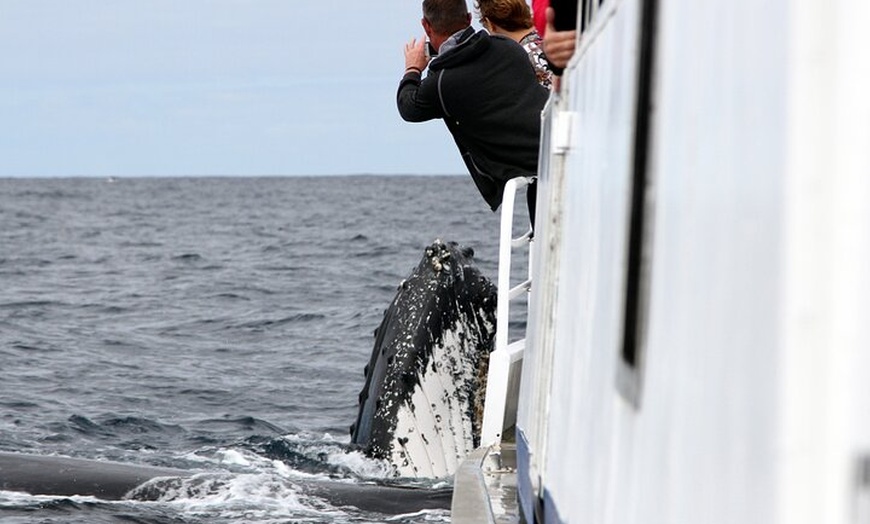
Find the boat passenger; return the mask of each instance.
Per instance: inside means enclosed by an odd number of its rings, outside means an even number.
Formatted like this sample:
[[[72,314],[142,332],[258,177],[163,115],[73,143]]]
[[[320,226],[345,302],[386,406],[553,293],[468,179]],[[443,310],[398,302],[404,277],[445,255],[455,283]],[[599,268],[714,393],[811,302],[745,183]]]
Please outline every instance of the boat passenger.
[[[549,89],[552,83],[552,74],[542,48],[542,39],[533,23],[531,11],[525,0],[477,0],[475,6],[478,12],[481,25],[492,34],[501,34],[509,37],[516,41],[525,49],[536,72],[539,83]]]
[[[505,184],[509,179],[520,176],[534,176],[537,171],[540,129],[540,113],[548,97],[548,90],[539,84],[526,52],[514,41],[502,36],[474,30],[465,0],[424,0],[422,24],[427,37],[438,54],[432,59],[427,55],[425,39],[412,39],[405,46],[405,71],[397,92],[398,111],[405,121],[416,122],[443,119],[455,142],[471,176],[481,194],[493,211],[501,205]],[[534,190],[527,193],[531,205],[534,201]],[[428,65],[428,72],[425,79],[422,74]]]
[[[532,0],[532,11],[535,27],[540,36],[545,36],[546,18],[545,19],[546,8],[549,7],[549,0]]]
[[[575,50],[577,37],[577,0],[549,0],[550,5],[545,12],[546,26],[543,37],[543,49],[554,75],[560,76],[573,55]]]

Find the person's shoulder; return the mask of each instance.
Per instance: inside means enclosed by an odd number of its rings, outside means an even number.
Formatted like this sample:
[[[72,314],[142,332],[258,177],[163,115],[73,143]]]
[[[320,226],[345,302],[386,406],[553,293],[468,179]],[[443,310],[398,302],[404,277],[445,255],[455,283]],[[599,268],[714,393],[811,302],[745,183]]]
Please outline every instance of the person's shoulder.
[[[494,35],[485,30],[481,29],[473,33],[466,39],[463,41],[463,45],[470,47],[489,46],[493,39],[497,37],[501,39],[501,35]]]
[[[507,44],[512,42],[516,45],[516,41],[506,35],[494,33],[494,34],[487,33],[484,31],[491,40],[498,43],[497,45]]]
[[[519,43],[515,40],[507,35],[499,34],[487,34],[492,44],[501,47],[506,48],[517,47],[521,47]]]
[[[486,54],[491,47],[491,39],[486,31],[481,30],[476,32],[469,31],[468,35],[463,35],[458,44],[451,47],[437,56],[429,63],[429,71],[437,71],[451,68],[474,62],[480,57]]]
[[[525,48],[515,40],[507,36],[498,34],[489,34],[490,46],[499,53],[508,54],[526,54]]]
[[[543,41],[536,29],[532,29],[532,30],[519,40],[519,44],[525,47],[530,46],[536,46],[540,47]]]

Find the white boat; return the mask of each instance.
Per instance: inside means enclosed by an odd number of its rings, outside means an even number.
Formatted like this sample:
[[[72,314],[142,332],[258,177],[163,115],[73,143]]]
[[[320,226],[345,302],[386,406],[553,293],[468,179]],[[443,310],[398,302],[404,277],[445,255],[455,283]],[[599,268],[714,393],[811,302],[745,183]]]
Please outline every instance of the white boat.
[[[865,0],[732,0],[582,0],[578,48],[546,110],[531,275],[526,339],[498,344],[489,376],[482,446],[463,463],[455,477],[453,522],[688,523],[870,523],[870,120],[870,3]],[[515,419],[515,440],[506,440]]]

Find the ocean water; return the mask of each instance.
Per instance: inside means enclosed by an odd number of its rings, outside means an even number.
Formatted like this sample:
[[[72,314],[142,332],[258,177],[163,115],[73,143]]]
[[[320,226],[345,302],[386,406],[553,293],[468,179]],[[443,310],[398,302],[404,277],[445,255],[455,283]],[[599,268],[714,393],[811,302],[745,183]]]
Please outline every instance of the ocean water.
[[[446,522],[450,512],[434,511],[394,517],[338,506],[306,495],[294,487],[299,479],[326,478],[354,483],[387,477],[385,466],[364,457],[349,446],[348,428],[355,418],[363,368],[372,350],[373,334],[396,290],[434,239],[454,240],[473,248],[481,271],[496,280],[498,217],[487,208],[468,177],[355,177],[70,179],[0,179],[0,451],[81,457],[187,469],[226,471],[230,480],[220,487],[156,502],[107,502],[85,497],[50,497],[0,492],[0,522],[90,523],[99,522],[210,523],[233,522]],[[522,311],[512,315],[512,330],[521,329]]]

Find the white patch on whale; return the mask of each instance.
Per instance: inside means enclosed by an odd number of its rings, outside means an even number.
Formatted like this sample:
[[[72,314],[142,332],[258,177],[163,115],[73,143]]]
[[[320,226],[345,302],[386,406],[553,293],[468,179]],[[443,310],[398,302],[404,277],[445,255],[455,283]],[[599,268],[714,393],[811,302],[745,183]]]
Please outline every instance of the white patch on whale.
[[[395,471],[398,476],[436,478],[450,476],[455,472],[461,462],[475,447],[475,437],[470,412],[473,408],[474,399],[469,395],[473,385],[478,378],[477,360],[474,353],[479,342],[476,332],[460,321],[452,329],[443,332],[441,343],[433,346],[430,360],[411,396],[410,402],[403,403],[398,409],[394,441],[398,444],[392,447],[390,460]],[[488,325],[488,330],[494,330],[494,326]]]

